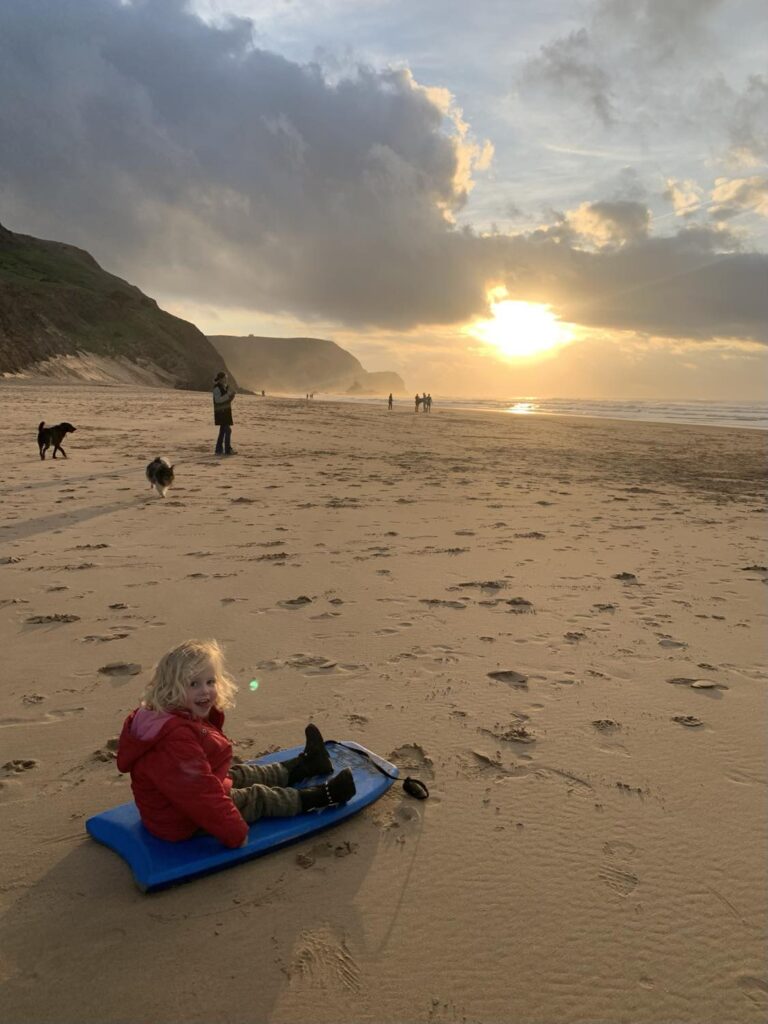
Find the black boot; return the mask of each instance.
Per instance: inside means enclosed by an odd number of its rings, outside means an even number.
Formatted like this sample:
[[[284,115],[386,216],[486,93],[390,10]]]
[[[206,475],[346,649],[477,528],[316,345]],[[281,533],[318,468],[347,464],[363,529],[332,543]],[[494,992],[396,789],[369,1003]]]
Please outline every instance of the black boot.
[[[322,785],[298,790],[302,806],[304,812],[345,803],[355,795],[356,787],[352,773],[349,768],[344,768],[342,771]]]
[[[288,785],[290,786],[314,776],[327,775],[333,771],[333,764],[325,746],[323,738],[318,728],[310,723],[305,729],[306,743],[304,751],[297,757],[281,762],[288,772]]]

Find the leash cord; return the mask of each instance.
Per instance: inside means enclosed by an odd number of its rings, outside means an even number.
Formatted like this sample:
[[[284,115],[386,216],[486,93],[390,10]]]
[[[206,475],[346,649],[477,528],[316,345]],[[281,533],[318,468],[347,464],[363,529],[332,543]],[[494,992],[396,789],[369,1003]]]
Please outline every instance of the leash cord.
[[[403,781],[403,788],[406,793],[416,799],[422,800],[429,798],[429,791],[425,783],[418,779],[408,776]],[[356,747],[352,747],[343,742],[330,739],[326,739],[325,744],[335,744],[362,756],[368,760],[380,773],[393,780],[398,780],[399,776],[392,775],[387,771],[373,758],[369,752]]]

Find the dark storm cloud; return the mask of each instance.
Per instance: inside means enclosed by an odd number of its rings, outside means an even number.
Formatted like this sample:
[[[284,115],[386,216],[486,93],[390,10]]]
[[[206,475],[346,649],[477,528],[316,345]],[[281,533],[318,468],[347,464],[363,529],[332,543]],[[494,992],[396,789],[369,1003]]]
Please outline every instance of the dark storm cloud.
[[[187,12],[181,0],[66,0],[5,0],[0,9],[0,220],[13,229],[77,244],[151,294],[366,327],[410,328],[420,323],[459,323],[486,310],[486,287],[505,282],[517,298],[551,302],[566,320],[672,336],[760,336],[767,319],[763,296],[767,258],[738,252],[727,234],[686,232],[671,239],[648,239],[648,211],[633,197],[594,202],[560,217],[554,228],[528,235],[485,235],[452,226],[449,215],[466,203],[467,171],[480,154],[442,95],[419,87],[406,70],[359,68],[354,75],[329,82],[315,65],[299,65],[253,45],[252,25],[243,19],[212,27]]]
[[[506,279],[510,297],[552,302],[563,320],[611,330],[627,330],[655,336],[706,340],[714,338],[742,338],[768,344],[768,258],[763,254],[737,251],[738,240],[725,229],[687,228],[668,238],[647,238],[619,247],[610,244],[589,252],[566,245],[543,230],[521,240],[508,241],[507,263],[515,266]]]
[[[440,313],[454,319],[482,301],[482,281],[467,264],[463,236],[449,231],[443,211],[459,209],[466,197],[459,175],[468,146],[448,133],[443,109],[404,71],[360,68],[355,77],[329,86],[316,66],[301,66],[252,46],[250,23],[240,20],[216,29],[185,12],[182,2],[138,2],[126,7],[109,0],[17,0],[0,8],[0,121],[3,216],[12,226],[43,230],[90,248],[107,263],[162,290],[206,295],[209,300],[346,320],[411,323]]]

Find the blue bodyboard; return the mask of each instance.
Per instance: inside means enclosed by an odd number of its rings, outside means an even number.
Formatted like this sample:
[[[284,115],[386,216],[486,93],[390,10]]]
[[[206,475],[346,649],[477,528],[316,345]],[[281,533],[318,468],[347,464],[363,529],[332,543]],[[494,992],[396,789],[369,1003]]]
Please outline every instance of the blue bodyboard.
[[[85,826],[88,834],[120,855],[129,865],[139,888],[144,892],[153,891],[235,865],[310,836],[346,819],[377,799],[390,788],[399,773],[394,765],[353,741],[327,741],[327,749],[333,763],[334,773],[347,766],[353,771],[357,792],[347,804],[286,818],[264,818],[250,826],[247,845],[236,849],[227,848],[212,836],[205,835],[178,842],[168,842],[155,837],[144,828],[134,801],[124,804],[87,819]],[[265,764],[290,758],[302,753],[303,745],[256,758],[252,763]],[[309,779],[301,786],[317,784],[321,779]],[[376,769],[379,764],[392,778]]]

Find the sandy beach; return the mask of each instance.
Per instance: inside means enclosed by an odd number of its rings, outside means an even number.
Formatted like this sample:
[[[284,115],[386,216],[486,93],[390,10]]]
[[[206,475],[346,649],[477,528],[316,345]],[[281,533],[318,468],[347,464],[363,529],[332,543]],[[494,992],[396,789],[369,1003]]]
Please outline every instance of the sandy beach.
[[[377,407],[239,395],[235,407],[234,458],[215,459],[210,395],[167,390],[0,381],[4,462],[0,532],[0,640],[3,652],[0,775],[0,1019],[11,1024],[175,1022],[577,1022],[759,1024],[768,1014],[766,859],[766,663],[765,433],[612,421],[443,412],[415,415],[410,401]],[[216,637],[241,688],[225,728],[241,758],[298,743],[310,718],[330,737],[360,741],[429,783],[429,801],[409,799],[399,784],[347,824],[271,855],[153,896],[139,893],[124,862],[84,833],[85,818],[131,798],[129,782],[113,764],[114,742],[156,659],[186,637]],[[66,460],[37,457],[38,421],[74,423]],[[176,463],[176,485],[164,501],[148,488],[143,469],[158,454]]]

